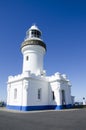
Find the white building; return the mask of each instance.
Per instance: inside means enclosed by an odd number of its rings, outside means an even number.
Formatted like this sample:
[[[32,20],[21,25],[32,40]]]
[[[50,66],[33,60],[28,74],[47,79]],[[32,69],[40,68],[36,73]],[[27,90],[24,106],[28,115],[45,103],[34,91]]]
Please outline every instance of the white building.
[[[36,25],[33,25],[26,33],[26,37],[24,41],[21,46],[21,51],[23,55],[23,63],[22,74],[15,76],[10,76],[8,77],[7,90],[7,108],[10,109],[22,110],[26,111],[30,110],[34,110],[53,109],[60,109],[65,108],[63,107],[70,108],[71,107],[73,103],[71,93],[71,86],[70,82],[67,78],[65,74],[62,74],[58,73],[58,72],[51,76],[46,76],[46,72],[43,67],[43,59],[46,52],[46,45],[41,38],[41,32]]]

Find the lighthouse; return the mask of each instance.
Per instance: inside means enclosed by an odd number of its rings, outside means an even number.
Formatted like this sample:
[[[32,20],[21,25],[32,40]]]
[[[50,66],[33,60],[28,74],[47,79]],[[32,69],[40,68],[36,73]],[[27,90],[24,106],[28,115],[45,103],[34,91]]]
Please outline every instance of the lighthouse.
[[[26,33],[26,37],[23,43],[22,44],[21,49],[23,56],[23,73],[26,71],[30,71],[32,73],[37,75],[38,74],[42,74],[43,70],[43,61],[44,55],[46,52],[46,46],[42,39],[41,38],[41,34],[42,34],[41,32],[36,25],[33,25]]]
[[[46,45],[42,39],[42,33],[39,28],[35,25],[33,25],[27,30],[25,39],[24,40],[21,45],[21,50],[23,58],[22,69],[22,73],[15,76],[10,76],[8,77],[7,86],[7,109],[11,109],[25,111],[36,110],[55,109],[71,108],[73,104],[73,96],[71,96],[71,85],[70,81],[66,75],[67,74],[62,74],[58,72],[50,76],[47,76],[46,72],[43,66],[44,66],[44,56],[46,53]]]

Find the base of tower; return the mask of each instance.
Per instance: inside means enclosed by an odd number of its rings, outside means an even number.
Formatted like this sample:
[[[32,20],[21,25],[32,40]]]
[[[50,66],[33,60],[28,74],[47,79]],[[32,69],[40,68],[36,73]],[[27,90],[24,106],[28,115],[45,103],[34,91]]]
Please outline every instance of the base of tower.
[[[7,109],[17,110],[22,111],[28,111],[41,110],[56,110],[67,109],[72,108],[72,105],[70,104],[66,104],[68,105],[63,106],[65,105],[57,105],[59,106],[55,105],[50,105],[36,106],[19,106],[7,105]]]

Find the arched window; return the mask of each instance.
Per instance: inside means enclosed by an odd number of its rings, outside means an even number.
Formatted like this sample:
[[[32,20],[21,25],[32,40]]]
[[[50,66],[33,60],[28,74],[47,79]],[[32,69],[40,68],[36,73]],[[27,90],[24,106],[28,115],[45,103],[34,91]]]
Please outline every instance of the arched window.
[[[53,90],[52,93],[52,99],[55,100],[55,95]]]
[[[29,56],[26,56],[26,61],[30,60],[29,59]]]
[[[65,90],[60,91],[62,92],[62,105],[65,105],[66,104],[65,99]]]
[[[17,99],[17,89],[15,87],[14,92],[14,99]]]
[[[38,100],[41,100],[41,88],[39,88],[38,91]]]

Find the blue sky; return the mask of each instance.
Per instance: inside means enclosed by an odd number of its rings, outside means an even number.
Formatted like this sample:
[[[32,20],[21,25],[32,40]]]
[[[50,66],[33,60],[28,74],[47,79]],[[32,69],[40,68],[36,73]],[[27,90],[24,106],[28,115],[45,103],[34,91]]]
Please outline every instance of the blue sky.
[[[47,46],[47,51],[44,60],[44,68],[47,72],[47,75],[53,75],[55,72],[66,73],[72,84],[72,93],[76,98],[76,100],[82,101],[82,97],[86,97],[86,4],[85,0],[0,0],[0,62],[0,100],[6,100],[6,91],[8,76],[10,75],[14,75],[21,74],[22,72],[22,55],[20,49],[21,44],[25,38],[26,32],[30,26],[34,24],[35,23],[41,30],[43,34],[43,39]]]

